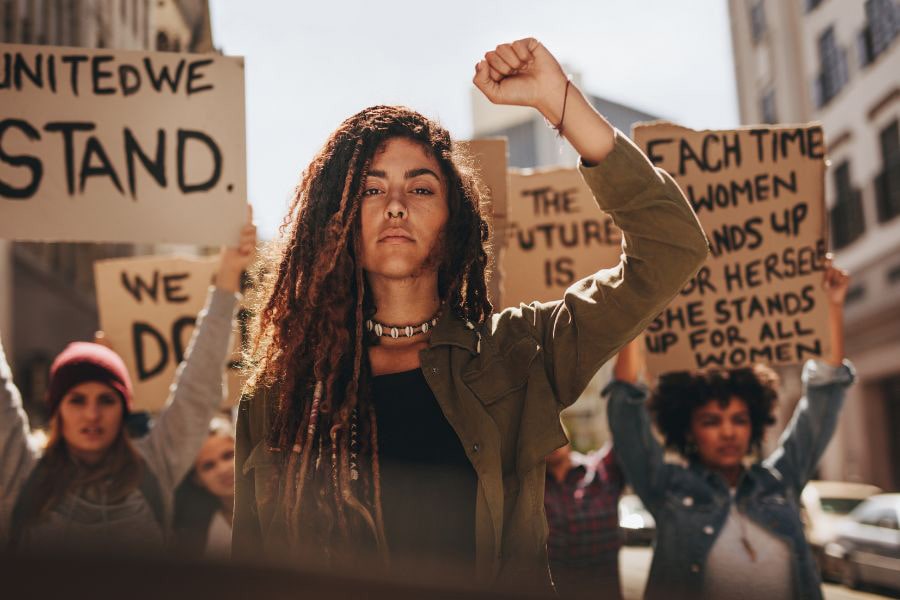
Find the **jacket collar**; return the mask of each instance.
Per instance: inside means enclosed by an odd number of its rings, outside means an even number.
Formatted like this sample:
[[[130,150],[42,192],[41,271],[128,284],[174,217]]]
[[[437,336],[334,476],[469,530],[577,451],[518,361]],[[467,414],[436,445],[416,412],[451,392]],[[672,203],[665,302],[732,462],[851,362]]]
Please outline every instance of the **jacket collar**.
[[[706,480],[710,484],[725,490],[729,489],[726,482],[719,474],[707,468],[695,458],[689,459],[689,469]],[[757,464],[748,465],[745,463],[743,471],[736,488],[739,490],[745,485],[755,486],[759,484],[759,473],[756,472]]]
[[[430,348],[447,345],[463,348],[474,354],[479,354],[479,327],[466,321],[460,317],[451,309],[445,309],[433,331],[429,343]]]

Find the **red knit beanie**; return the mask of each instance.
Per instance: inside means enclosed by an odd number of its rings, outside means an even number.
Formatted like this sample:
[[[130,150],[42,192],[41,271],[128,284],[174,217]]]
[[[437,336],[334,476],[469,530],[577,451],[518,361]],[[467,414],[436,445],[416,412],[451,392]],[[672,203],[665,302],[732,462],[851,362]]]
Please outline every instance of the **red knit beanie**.
[[[50,369],[50,379],[47,400],[51,413],[55,413],[63,398],[70,389],[82,383],[92,381],[100,382],[108,385],[117,391],[121,397],[126,414],[131,412],[133,401],[132,384],[126,367],[121,357],[112,350],[100,344],[85,342],[73,342],[68,345],[65,350],[56,357]]]

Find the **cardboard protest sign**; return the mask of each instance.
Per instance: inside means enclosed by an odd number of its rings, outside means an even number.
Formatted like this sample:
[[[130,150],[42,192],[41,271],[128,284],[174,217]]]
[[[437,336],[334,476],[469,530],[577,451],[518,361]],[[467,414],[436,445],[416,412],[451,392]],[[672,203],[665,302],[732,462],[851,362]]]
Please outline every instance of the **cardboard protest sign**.
[[[503,275],[502,307],[513,306],[521,302],[561,300],[566,289],[578,280],[603,268],[615,266],[619,261],[621,250],[621,232],[598,206],[589,188],[576,169],[553,169],[544,171],[511,171],[506,215],[507,223],[500,264]]]
[[[489,275],[488,288],[490,297],[495,304],[500,297],[501,281],[501,274],[496,267],[498,241],[503,240],[506,224],[506,208],[508,188],[508,151],[506,138],[497,138],[466,141],[460,142],[472,156],[482,180],[488,189],[489,197],[487,204],[481,208],[487,216],[492,227],[494,265]]]
[[[0,44],[0,238],[24,240],[218,244],[235,244],[246,215],[246,178],[243,59],[209,54],[179,54]]]
[[[695,131],[666,123],[635,126],[633,138],[652,161],[674,177],[691,202],[710,241],[711,255],[699,272],[647,329],[645,340],[649,370],[653,373],[716,367],[732,368],[763,362],[772,365],[795,364],[828,352],[827,305],[822,285],[826,246],[824,193],[825,145],[821,126],[764,127],[722,131]]]
[[[136,408],[156,412],[164,405],[178,365],[183,358],[195,326],[197,316],[204,306],[218,265],[218,259],[192,259],[153,256],[95,261],[95,277],[101,328],[112,346],[122,357],[128,368],[134,387]],[[223,406],[233,405],[238,400],[242,384],[237,371],[241,341],[246,334],[245,328],[241,327],[241,335],[235,335],[232,359],[229,365],[228,394]]]

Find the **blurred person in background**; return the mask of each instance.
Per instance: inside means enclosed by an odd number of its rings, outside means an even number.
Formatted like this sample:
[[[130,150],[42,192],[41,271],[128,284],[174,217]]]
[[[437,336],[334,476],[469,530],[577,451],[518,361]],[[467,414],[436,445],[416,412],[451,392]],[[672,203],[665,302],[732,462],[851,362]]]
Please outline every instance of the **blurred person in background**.
[[[618,505],[624,485],[624,479],[611,444],[588,454],[576,453],[569,442],[548,456],[544,503],[549,530],[547,542],[550,570],[559,595],[564,598],[621,598],[618,555],[624,539],[619,526]]]
[[[827,262],[824,277],[829,310],[831,353],[825,360],[807,360],[802,373],[803,395],[773,454],[746,467],[745,458],[759,452],[766,428],[774,423],[773,411],[777,401],[778,383],[775,373],[761,364],[751,368],[663,374],[652,393],[636,385],[644,361],[638,340],[619,352],[612,382],[604,393],[609,394],[608,417],[618,455],[627,479],[656,521],[657,537],[645,595],[648,599],[713,598],[776,600],[822,597],[820,577],[805,537],[800,514],[800,493],[811,477],[835,430],[846,390],[855,378],[852,365],[844,359],[843,308],[850,277]],[[667,447],[678,452],[689,465],[664,463],[663,450],[651,431],[651,413]]]
[[[582,156],[581,170],[595,197],[624,233],[626,259],[573,285],[560,301],[522,305],[495,314],[487,293],[489,227],[481,211],[485,193],[469,159],[440,124],[404,107],[378,106],[365,109],[342,123],[304,172],[285,222],[285,238],[263,291],[249,392],[241,402],[237,430],[234,554],[253,559],[261,555],[303,568],[377,569],[380,576],[389,564],[400,577],[485,585],[515,585],[537,592],[550,588],[543,500],[546,455],[567,442],[559,423],[559,410],[575,401],[602,364],[646,326],[702,264],[709,248],[696,216],[675,182],[593,109],[546,48],[532,38],[498,46],[476,65],[474,83],[492,103],[537,108]]]
[[[175,543],[178,550],[190,556],[203,556],[208,558],[223,559],[230,557],[234,500],[234,473],[235,439],[231,422],[221,417],[216,417],[210,422],[209,435],[197,455],[193,467],[176,490],[174,512],[174,529]]]
[[[256,230],[252,224],[242,228],[238,247],[223,249],[215,284],[201,313],[184,362],[179,366],[168,402],[149,433],[139,440],[130,440],[123,425],[133,406],[132,386],[125,364],[117,354],[101,343],[73,342],[53,361],[47,397],[50,421],[46,448],[38,448],[30,441],[28,420],[4,354],[0,347],[0,502],[0,535],[7,550],[30,553],[94,552],[109,555],[132,551],[141,553],[163,549],[170,531],[174,490],[194,462],[197,452],[206,438],[210,419],[223,401],[223,371],[230,352],[230,342],[241,274],[255,256]]]

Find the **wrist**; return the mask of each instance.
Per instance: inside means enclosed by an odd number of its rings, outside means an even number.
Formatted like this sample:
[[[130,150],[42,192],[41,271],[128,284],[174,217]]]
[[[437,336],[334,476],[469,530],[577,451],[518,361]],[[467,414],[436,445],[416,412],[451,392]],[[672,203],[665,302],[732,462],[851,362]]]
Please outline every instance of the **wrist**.
[[[225,291],[234,292],[239,291],[242,272],[241,270],[223,269],[218,272],[216,277],[215,284],[216,287]]]
[[[575,87],[564,73],[560,72],[559,77],[546,87],[546,88],[540,95],[534,108],[538,110],[546,120],[550,122],[553,126],[558,126],[565,110],[565,104],[572,99],[566,97],[572,95],[574,90],[566,88],[569,87],[573,88]]]

